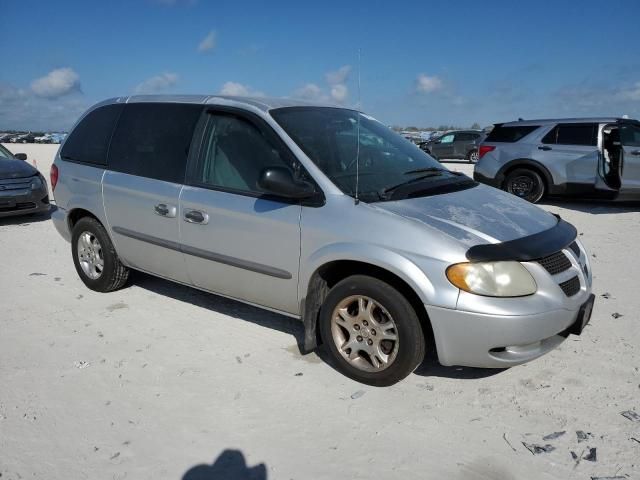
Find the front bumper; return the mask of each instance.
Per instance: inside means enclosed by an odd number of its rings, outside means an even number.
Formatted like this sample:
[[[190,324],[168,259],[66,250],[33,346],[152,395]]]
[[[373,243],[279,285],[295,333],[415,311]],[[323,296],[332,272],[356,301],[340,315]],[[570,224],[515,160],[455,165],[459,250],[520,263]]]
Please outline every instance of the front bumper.
[[[50,204],[47,187],[35,190],[27,189],[8,191],[4,191],[0,190],[0,218],[19,215],[48,212],[50,209]]]
[[[454,365],[487,368],[505,368],[528,362],[545,354],[557,347],[565,340],[568,331],[578,320],[580,309],[572,310],[561,309],[542,313],[526,315],[500,315],[469,312],[425,305],[433,328],[438,357],[441,364],[448,366]]]

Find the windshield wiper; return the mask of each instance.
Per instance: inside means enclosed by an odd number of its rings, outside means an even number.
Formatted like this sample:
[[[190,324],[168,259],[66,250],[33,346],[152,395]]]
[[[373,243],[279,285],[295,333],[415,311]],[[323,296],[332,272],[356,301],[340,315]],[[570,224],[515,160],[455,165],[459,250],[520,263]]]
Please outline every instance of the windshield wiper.
[[[389,194],[401,187],[414,183],[418,182],[424,179],[432,177],[441,176],[443,172],[447,171],[443,169],[436,168],[432,170],[426,169],[424,170],[429,173],[427,173],[400,183],[390,187],[385,188],[380,192],[383,197],[388,198]],[[407,174],[412,173],[411,171],[409,172],[404,172]],[[419,173],[416,170],[415,173]]]
[[[448,171],[444,169],[439,167],[426,167],[424,168],[420,168],[403,172],[404,176],[405,175],[417,173],[438,172],[441,172]]]

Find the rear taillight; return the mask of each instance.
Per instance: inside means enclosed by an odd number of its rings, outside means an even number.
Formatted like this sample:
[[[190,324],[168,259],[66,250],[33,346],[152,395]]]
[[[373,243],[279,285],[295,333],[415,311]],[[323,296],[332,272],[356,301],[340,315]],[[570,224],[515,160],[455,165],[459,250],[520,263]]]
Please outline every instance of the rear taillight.
[[[50,172],[50,179],[52,191],[54,191],[57,184],[59,172],[58,173],[58,168],[54,163],[51,167]]]
[[[480,159],[486,154],[494,150],[495,150],[496,147],[495,146],[485,145],[481,145],[479,148],[478,152],[479,154],[479,159]]]

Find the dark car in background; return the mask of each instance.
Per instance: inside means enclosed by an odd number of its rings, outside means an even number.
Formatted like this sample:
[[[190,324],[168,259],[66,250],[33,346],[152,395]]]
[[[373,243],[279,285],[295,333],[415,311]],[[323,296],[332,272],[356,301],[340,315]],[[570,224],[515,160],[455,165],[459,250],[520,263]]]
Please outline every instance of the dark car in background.
[[[47,183],[44,178],[35,167],[24,161],[28,157],[23,153],[14,155],[0,144],[0,217],[26,214],[47,212],[50,208]]]
[[[486,135],[482,130],[458,130],[447,132],[440,136],[431,139],[420,144],[421,149],[432,156],[437,159],[466,159],[473,163],[477,162],[478,158],[478,146],[484,139]]]

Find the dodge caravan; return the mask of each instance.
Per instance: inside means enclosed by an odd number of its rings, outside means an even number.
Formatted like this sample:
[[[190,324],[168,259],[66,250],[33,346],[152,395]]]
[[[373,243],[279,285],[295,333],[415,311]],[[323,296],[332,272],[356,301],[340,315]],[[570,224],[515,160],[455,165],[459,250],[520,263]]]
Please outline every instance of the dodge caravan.
[[[93,107],[81,118],[57,153],[50,175],[58,208],[52,216],[57,231],[71,243],[71,255],[79,276],[89,289],[107,293],[125,286],[131,268],[303,320],[305,348],[308,352],[322,343],[334,367],[355,380],[372,385],[390,385],[409,375],[423,360],[426,350],[433,347],[440,364],[485,367],[508,367],[532,360],[559,346],[569,334],[580,334],[590,317],[593,300],[589,259],[571,224],[524,201],[449,170],[373,118],[355,110],[310,104],[291,100],[210,96],[136,96],[109,100]]]

